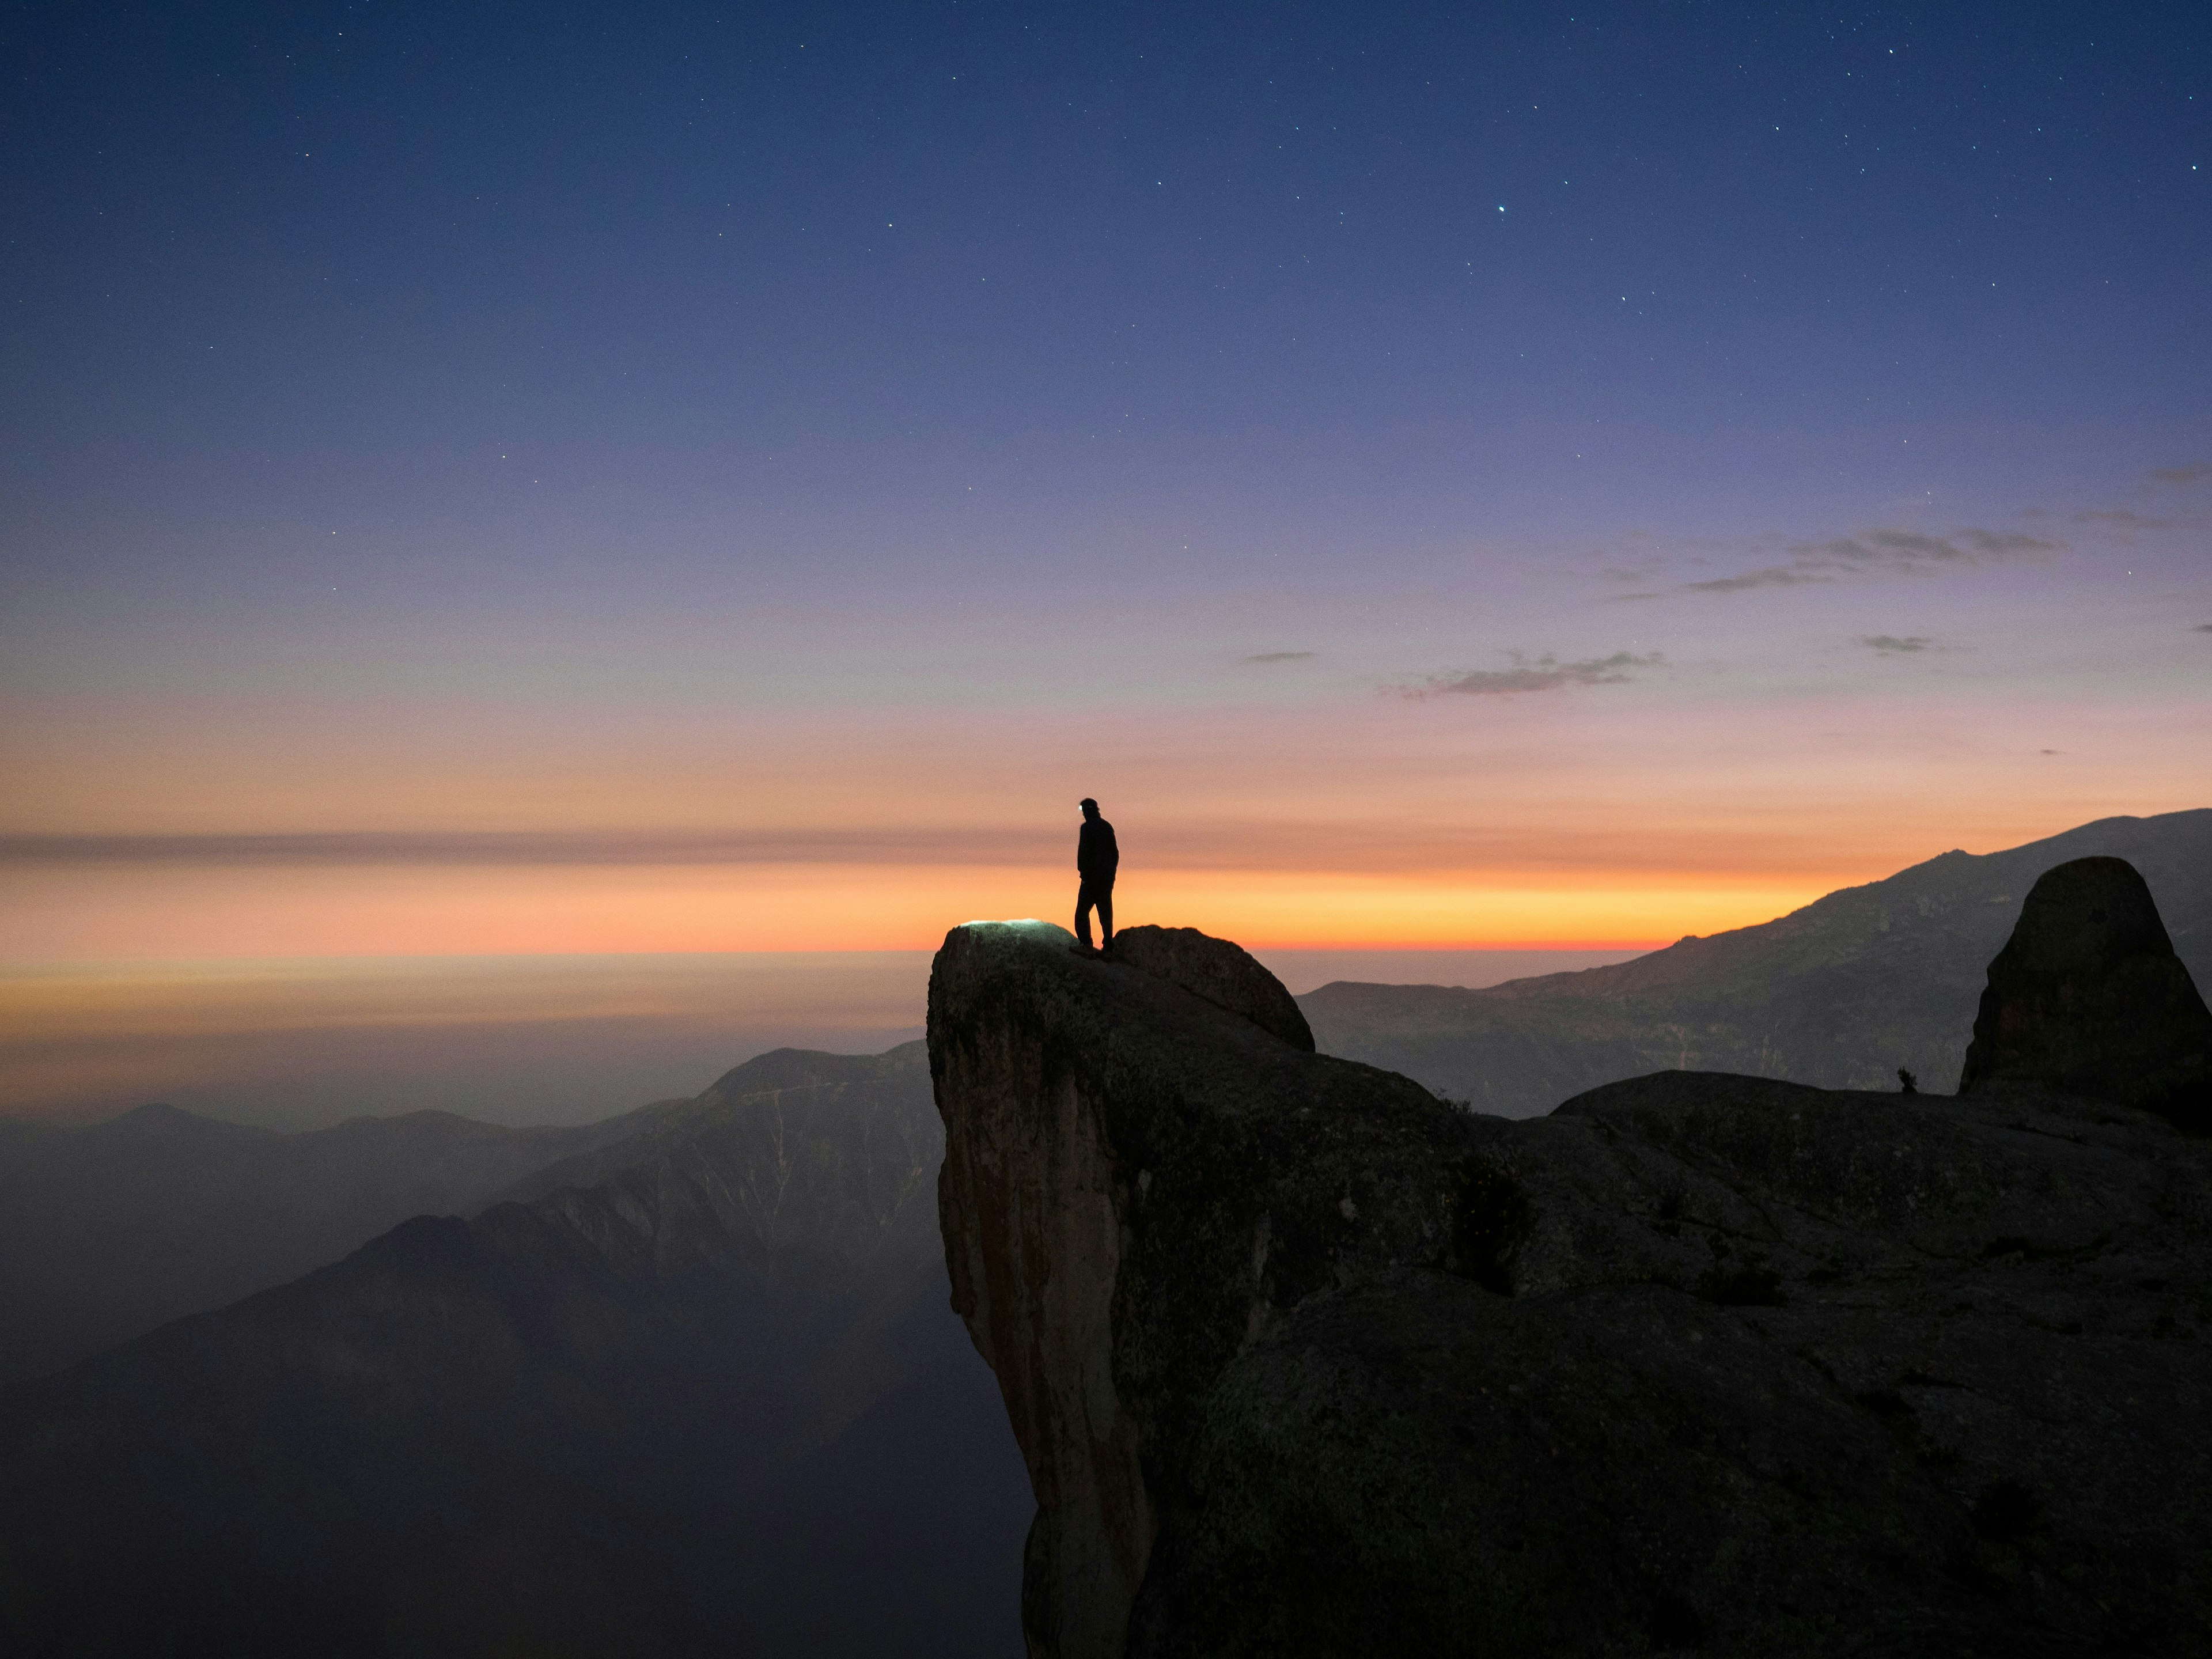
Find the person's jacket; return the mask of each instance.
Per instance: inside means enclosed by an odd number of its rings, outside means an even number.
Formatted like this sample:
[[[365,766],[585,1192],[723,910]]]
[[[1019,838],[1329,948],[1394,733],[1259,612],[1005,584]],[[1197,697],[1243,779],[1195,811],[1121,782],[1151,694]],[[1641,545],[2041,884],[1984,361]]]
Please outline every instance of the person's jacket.
[[[1109,822],[1102,817],[1085,820],[1079,833],[1078,872],[1084,880],[1110,884],[1114,880],[1118,865],[1118,851],[1114,830]]]

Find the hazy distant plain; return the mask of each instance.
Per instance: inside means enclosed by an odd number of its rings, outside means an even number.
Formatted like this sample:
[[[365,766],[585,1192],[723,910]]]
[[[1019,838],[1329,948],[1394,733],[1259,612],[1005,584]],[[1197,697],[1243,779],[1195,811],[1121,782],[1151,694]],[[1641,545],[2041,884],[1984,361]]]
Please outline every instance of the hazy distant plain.
[[[222,1118],[284,1128],[317,1127],[352,1115],[436,1109],[507,1124],[585,1122],[656,1099],[690,1096],[751,1055],[783,1045],[873,1053],[921,1035],[931,952],[914,951],[378,957],[70,964],[0,969],[0,1115],[98,1120],[155,1099]],[[1288,951],[1256,953],[1297,994],[1336,979],[1480,986],[1626,959],[1632,950]]]

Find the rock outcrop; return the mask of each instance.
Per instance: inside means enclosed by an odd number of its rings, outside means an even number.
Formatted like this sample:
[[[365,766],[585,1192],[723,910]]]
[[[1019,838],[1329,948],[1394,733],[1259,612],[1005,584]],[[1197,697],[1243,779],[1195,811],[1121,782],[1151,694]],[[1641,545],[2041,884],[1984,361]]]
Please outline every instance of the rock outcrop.
[[[1176,984],[1227,1012],[1240,1016],[1292,1046],[1311,1054],[1316,1047],[1305,1016],[1286,988],[1254,957],[1231,942],[1214,939],[1194,928],[1171,928],[1146,925],[1124,928],[1115,937],[1114,958]]]
[[[2212,1648],[2212,1441],[2205,1341],[2212,1318],[2212,1148],[2142,1109],[2021,1088],[1954,1099],[1826,1091],[1722,1073],[1667,1073],[1594,1091],[1543,1119],[1513,1122],[1455,1111],[1401,1077],[1312,1053],[1134,963],[1074,957],[1058,928],[978,923],[949,935],[932,975],[928,1043],[947,1147],[939,1202],[955,1304],[997,1376],[1039,1504],[1025,1556],[1024,1620],[1035,1656],[1731,1654],[2196,1653]],[[1235,948],[1182,939],[1186,957]]]
[[[2144,1107],[2195,1133],[2212,1132],[2212,1013],[2176,954],[2143,878],[2124,860],[2096,856],[2070,861],[2047,871],[2030,890],[2008,944],[1992,961],[1958,1089],[1963,1094],[2003,1085],[2024,1084]]]

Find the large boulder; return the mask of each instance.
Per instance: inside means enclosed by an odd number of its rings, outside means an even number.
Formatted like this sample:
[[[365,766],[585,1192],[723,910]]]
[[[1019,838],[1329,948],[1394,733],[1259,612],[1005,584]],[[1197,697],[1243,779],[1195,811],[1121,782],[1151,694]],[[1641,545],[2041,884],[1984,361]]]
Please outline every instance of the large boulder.
[[[2008,942],[1991,963],[1959,1086],[1960,1094],[2023,1084],[2142,1107],[2198,1133],[2212,1129],[2212,1014],[2173,949],[2147,884],[2131,865],[2120,858],[2098,857],[2072,860],[2045,872],[2029,892]]]
[[[2147,1112],[2024,1090],[1952,1100],[1831,1091],[1725,1074],[1668,1073],[1594,1091],[1547,1118],[1516,1123],[1458,1112],[1401,1077],[1306,1051],[1165,977],[1069,952],[1060,930],[975,924],[950,934],[932,974],[928,1046],[947,1145],[939,1205],[955,1305],[997,1376],[1039,1504],[1026,1554],[1022,1612],[1036,1656],[1725,1654],[2197,1654],[2212,1646],[2212,1427],[2203,1409],[2204,1342],[2212,1317],[2212,1149]]]
[[[1316,1046],[1305,1016],[1286,988],[1259,962],[1235,943],[1207,935],[1197,929],[1145,925],[1125,928],[1115,933],[1112,957],[1177,985],[1218,1007],[1248,1019],[1294,1047],[1311,1053]]]

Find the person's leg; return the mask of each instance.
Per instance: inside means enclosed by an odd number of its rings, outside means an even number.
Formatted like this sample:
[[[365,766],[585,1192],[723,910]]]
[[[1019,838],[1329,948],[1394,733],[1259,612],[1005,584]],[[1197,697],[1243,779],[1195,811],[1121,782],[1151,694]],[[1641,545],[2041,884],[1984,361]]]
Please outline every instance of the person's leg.
[[[1097,894],[1097,902],[1102,940],[1101,950],[1111,950],[1115,938],[1113,918],[1112,889],[1109,884]]]
[[[1079,886],[1073,930],[1082,947],[1087,950],[1092,948],[1090,915],[1095,901],[1091,889],[1086,884]],[[1102,915],[1102,926],[1111,926]]]

